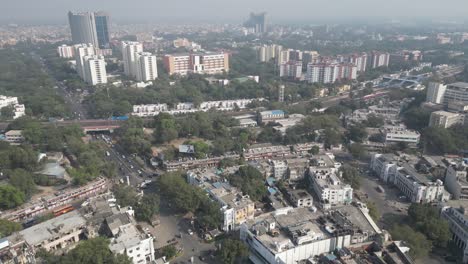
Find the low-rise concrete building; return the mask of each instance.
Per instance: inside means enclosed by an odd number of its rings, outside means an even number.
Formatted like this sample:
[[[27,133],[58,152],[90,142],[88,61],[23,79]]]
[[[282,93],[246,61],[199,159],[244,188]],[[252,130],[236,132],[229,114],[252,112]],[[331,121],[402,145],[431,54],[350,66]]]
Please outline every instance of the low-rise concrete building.
[[[465,120],[465,115],[460,113],[453,113],[445,111],[436,111],[431,113],[430,118],[429,126],[432,127],[438,127],[447,128],[451,127],[455,125],[463,125]]]
[[[313,199],[311,195],[305,190],[301,189],[297,189],[293,190],[288,190],[289,198],[293,206],[301,208],[302,207],[312,207],[313,205]]]
[[[22,130],[10,130],[5,133],[5,141],[6,141],[11,144],[18,144],[22,143],[25,139],[24,138],[22,135]]]
[[[255,264],[267,264],[274,263],[291,264],[302,263],[322,254],[331,252],[337,249],[357,245],[361,246],[371,244],[373,240],[380,236],[381,231],[373,221],[366,210],[351,206],[344,206],[325,214],[319,211],[313,211],[308,208],[291,208],[286,207],[267,214],[262,215],[242,225],[240,235],[241,239],[246,243],[250,251],[249,260]]]
[[[463,206],[458,208],[448,206],[442,208],[441,216],[448,221],[450,230],[452,234],[452,238],[456,245],[463,253],[463,263],[468,263],[468,211],[466,207],[467,206]]]
[[[382,133],[384,136],[386,144],[387,143],[397,143],[401,142],[403,143],[407,143],[411,145],[416,145],[418,144],[420,140],[420,136],[421,136],[419,132],[415,130],[406,129],[406,127],[400,126],[387,126],[383,128]]]
[[[269,111],[263,111],[259,113],[259,123],[263,123],[265,124],[271,121],[278,120],[276,119],[281,119],[285,117],[285,114],[283,110],[271,110]]]
[[[57,249],[68,249],[84,238],[88,237],[86,221],[78,211],[72,211],[28,228],[18,232],[18,233],[11,236],[7,239],[16,239],[15,236],[19,236],[31,246],[35,251],[39,249],[44,249],[47,251],[53,251]]]
[[[374,154],[371,161],[371,169],[385,182],[395,185],[411,202],[418,203],[423,203],[442,202],[450,199],[450,194],[445,190],[443,182],[438,179],[433,179],[432,175],[425,175],[416,170],[411,157],[399,157],[389,154]],[[416,163],[419,159],[413,159]]]

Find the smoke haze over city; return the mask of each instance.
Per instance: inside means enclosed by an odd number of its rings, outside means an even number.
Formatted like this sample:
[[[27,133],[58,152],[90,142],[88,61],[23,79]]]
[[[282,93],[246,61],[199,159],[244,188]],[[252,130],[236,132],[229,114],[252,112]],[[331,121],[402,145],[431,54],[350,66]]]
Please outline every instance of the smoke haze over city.
[[[247,17],[250,11],[255,12],[264,11],[268,13],[272,23],[279,22],[296,22],[300,21],[309,22],[324,20],[349,20],[401,19],[426,18],[434,20],[447,18],[456,19],[463,19],[468,9],[468,0],[451,0],[447,1],[429,0],[395,0],[391,1],[377,0],[339,0],[329,1],[307,0],[296,0],[287,2],[275,0],[238,0],[234,1],[228,0],[176,0],[172,1],[150,0],[138,0],[134,1],[114,0],[99,1],[89,0],[72,1],[68,0],[43,0],[39,1],[27,0],[20,0],[16,1],[3,1],[0,11],[0,22],[23,22],[66,23],[65,13],[69,10],[83,11],[96,10],[103,10],[111,13],[115,22],[181,22],[227,22],[238,23]]]

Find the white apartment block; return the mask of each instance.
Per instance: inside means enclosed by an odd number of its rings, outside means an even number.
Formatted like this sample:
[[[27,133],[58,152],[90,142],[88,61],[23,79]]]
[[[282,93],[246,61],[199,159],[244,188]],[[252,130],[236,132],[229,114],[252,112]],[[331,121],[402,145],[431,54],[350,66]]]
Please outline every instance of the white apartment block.
[[[172,55],[165,55],[164,60],[164,66],[169,74],[170,75],[176,74],[181,75],[187,75],[188,73],[207,74],[217,74],[227,72],[229,71],[229,53],[202,53],[200,54],[194,54]]]
[[[94,55],[92,56],[87,56],[83,57],[84,71],[85,75],[84,81],[92,85],[105,84],[107,83],[107,79],[106,64],[103,56]]]
[[[305,79],[310,83],[323,83],[321,84],[333,83],[337,81],[345,79],[348,80],[353,80],[357,78],[358,69],[355,64],[347,63],[320,63],[316,64],[310,63],[307,66],[307,71]]]
[[[371,54],[371,68],[383,67],[387,67],[389,65],[390,55],[389,53],[383,52],[373,51]]]
[[[297,80],[300,80],[302,76],[302,61],[287,61],[289,62],[284,62],[280,64],[279,69],[279,76],[282,77],[289,78]]]
[[[452,234],[452,238],[456,246],[463,251],[463,263],[468,263],[468,211],[466,207],[455,208],[453,207],[447,206],[442,208],[441,216],[447,220],[449,224],[450,231]]]
[[[430,82],[428,86],[426,97],[426,102],[428,102],[436,104],[442,104],[444,95],[445,94],[446,86],[440,83],[432,82]]]
[[[419,132],[414,130],[406,129],[406,127],[398,126],[385,126],[381,131],[385,138],[385,142],[388,143],[393,143],[402,142],[414,145],[418,144],[420,140],[420,134]]]
[[[58,47],[57,50],[59,57],[64,58],[73,58],[74,56],[74,47],[72,46],[62,45]]]
[[[447,128],[451,127],[455,125],[463,125],[465,120],[465,114],[446,112],[448,111],[436,111],[431,113],[430,118],[429,126],[432,127],[438,127]]]
[[[17,97],[12,97],[0,95],[0,109],[1,109],[5,107],[13,107],[13,119],[15,119],[25,115],[25,108],[24,104],[19,104],[18,101]]]
[[[341,166],[341,164],[334,161],[334,156],[330,153],[325,155],[318,155],[311,161],[312,165],[309,169],[309,177],[311,185],[311,188],[319,198],[321,203],[326,207],[339,205],[342,204],[347,204],[352,202],[353,194],[353,190],[351,186],[342,182],[338,171]]]
[[[80,77],[84,80],[86,80],[85,64],[84,57],[96,55],[95,48],[92,44],[78,44],[73,46],[74,48],[74,54],[76,62],[76,69]]]
[[[380,178],[385,182],[391,183],[397,187],[411,202],[418,203],[424,203],[441,202],[449,200],[450,194],[445,190],[443,182],[439,180],[432,181],[426,176],[421,174],[414,169],[413,166],[406,161],[390,154],[373,154],[371,162],[371,168],[377,175]]]
[[[273,263],[290,264],[305,263],[318,256],[332,252],[337,249],[372,241],[381,231],[365,210],[352,206],[344,206],[330,212],[327,220],[322,212],[318,211],[313,212],[310,208],[294,208],[287,207],[267,214],[261,215],[241,226],[240,233],[240,238],[246,243],[250,250],[249,260],[255,264],[269,264]],[[336,223],[346,223],[346,227],[342,225]]]
[[[368,57],[366,53],[364,52],[360,54],[353,54],[348,57],[348,61],[353,64],[356,65],[357,72],[365,72],[367,67],[367,63]]]
[[[282,50],[282,46],[272,44],[274,45],[265,45],[257,47],[256,48],[257,52],[258,60],[262,62],[268,62],[276,58],[281,51]]]
[[[447,206],[442,208],[441,216],[448,221],[450,230],[452,234],[452,238],[458,248],[462,250],[463,254],[463,263],[468,263],[468,211],[466,207],[455,208],[453,207]]]
[[[213,101],[209,101],[203,102],[197,107],[192,103],[178,103],[171,109],[165,104],[134,105],[132,115],[144,117],[147,116],[155,116],[162,112],[167,112],[171,114],[176,114],[191,113],[199,111],[207,111],[211,110],[224,111],[229,111],[233,110],[237,108],[241,109],[245,109],[247,105],[256,100],[262,100],[262,98],[258,99],[243,99],[233,100]]]
[[[168,107],[167,104],[150,104],[146,105],[134,105],[132,115],[138,116],[141,117],[155,116],[159,114],[160,112],[164,112],[168,111]]]
[[[146,52],[135,53],[136,80],[145,82],[154,80],[158,77],[157,68],[156,56],[150,53]]]
[[[131,259],[134,264],[151,263],[154,261],[154,252],[153,237],[142,234],[138,231],[135,225],[132,223],[127,225],[123,225],[119,227],[119,231],[111,240],[109,247],[112,252],[118,254],[122,254],[127,255]]]
[[[426,101],[431,102],[437,104],[442,104],[447,105],[458,102],[461,103],[468,103],[468,83],[460,82],[445,85],[438,83],[429,83],[426,99]]]
[[[447,191],[451,193],[454,200],[468,200],[468,192],[467,169],[467,163],[460,163],[458,164],[452,164],[447,168],[444,181],[444,184],[447,190]]]
[[[136,54],[142,52],[143,52],[143,45],[139,42],[128,41],[124,41],[122,42],[121,43],[121,49],[123,58],[124,70],[125,75],[129,76],[130,77],[136,78],[137,74],[137,65]]]

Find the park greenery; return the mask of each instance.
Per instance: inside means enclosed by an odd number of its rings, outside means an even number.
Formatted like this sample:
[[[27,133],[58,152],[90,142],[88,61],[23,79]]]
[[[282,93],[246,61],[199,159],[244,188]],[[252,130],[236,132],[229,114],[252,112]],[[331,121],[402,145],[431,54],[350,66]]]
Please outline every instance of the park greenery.
[[[135,189],[130,186],[124,185],[118,185],[113,188],[113,192],[117,201],[120,206],[130,206],[134,208],[135,212],[135,218],[139,221],[145,221],[151,223],[153,216],[159,214],[160,208],[160,199],[159,195],[151,193],[149,194],[144,194],[143,196],[139,196]]]
[[[217,255],[223,264],[227,264],[244,263],[245,259],[248,255],[249,251],[247,247],[243,242],[238,239],[232,238],[226,238],[221,241],[220,245],[220,249],[217,251]]]
[[[410,255],[416,258],[427,256],[433,249],[433,247],[440,248],[446,248],[451,237],[448,222],[441,217],[437,208],[427,204],[420,204],[412,203],[408,210],[408,216],[403,223],[396,223],[390,230],[393,240],[403,240],[409,243],[410,249]]]
[[[3,237],[1,238],[8,236],[17,231],[18,231],[22,230],[22,226],[20,223],[9,221],[4,219],[0,219],[0,237]]]
[[[74,248],[65,254],[61,255],[55,255],[44,250],[40,250],[37,255],[44,263],[57,264],[72,264],[76,263],[99,264],[128,264],[133,263],[127,255],[119,254],[115,254],[109,250],[109,240],[105,238],[101,237],[97,237],[91,239],[82,241]]]
[[[345,182],[349,184],[350,184],[353,189],[358,190],[360,187],[361,181],[361,177],[358,170],[354,167],[348,164],[344,164],[340,169],[340,173],[342,173],[342,177]]]
[[[250,166],[244,166],[240,167],[236,173],[229,175],[228,179],[232,185],[239,188],[244,194],[248,195],[254,201],[260,201],[267,193],[267,189],[265,185],[265,181],[264,177],[260,171],[253,167],[249,165]]]
[[[160,192],[164,202],[166,202],[169,207],[180,213],[184,214],[190,212],[195,215],[199,224],[206,229],[209,230],[219,227],[222,221],[219,205],[213,201],[199,188],[189,185],[184,179],[180,173],[167,173],[159,178],[158,184]]]
[[[42,70],[40,65],[30,55],[13,48],[0,49],[0,95],[13,96],[18,97],[19,102],[25,104],[27,114],[40,118],[59,117],[66,117],[69,113],[62,97],[59,96],[54,88],[53,80]],[[9,110],[5,109],[2,114]]]

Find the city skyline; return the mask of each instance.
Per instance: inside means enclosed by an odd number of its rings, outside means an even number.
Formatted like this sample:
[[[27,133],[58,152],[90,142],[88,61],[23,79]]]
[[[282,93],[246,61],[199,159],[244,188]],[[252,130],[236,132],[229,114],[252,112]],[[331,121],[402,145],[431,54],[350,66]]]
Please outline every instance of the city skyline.
[[[196,3],[186,0],[168,1],[161,1],[139,0],[131,3],[121,0],[112,1],[112,5],[104,1],[85,0],[77,2],[68,1],[46,0],[39,2],[34,2],[30,0],[22,0],[3,3],[0,13],[0,23],[66,23],[66,11],[76,11],[80,12],[101,10],[111,13],[114,22],[203,22],[241,23],[247,20],[250,12],[267,12],[270,23],[299,22],[346,20],[405,19],[418,19],[425,18],[434,20],[443,19],[449,17],[453,20],[465,19],[465,12],[468,8],[468,2],[461,0],[453,0],[450,5],[444,2],[432,0],[428,1],[416,0],[409,3],[403,0],[392,1],[391,5],[382,0],[368,0],[346,1],[340,0],[333,3],[326,3],[314,0],[310,1],[302,0],[296,0],[293,6],[285,11],[284,7],[271,1],[263,0],[249,1],[245,0],[235,1],[225,1],[205,0]],[[25,11],[25,6],[34,12]]]

